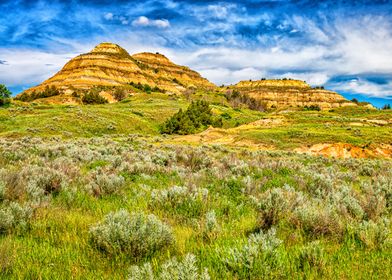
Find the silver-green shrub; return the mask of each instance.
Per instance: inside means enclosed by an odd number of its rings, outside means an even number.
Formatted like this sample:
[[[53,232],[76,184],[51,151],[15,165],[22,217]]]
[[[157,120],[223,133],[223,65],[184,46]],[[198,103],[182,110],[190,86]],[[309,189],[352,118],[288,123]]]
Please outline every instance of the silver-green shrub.
[[[0,208],[0,232],[7,232],[14,229],[18,227],[21,228],[26,228],[29,223],[33,213],[33,209],[27,205],[22,206],[16,202],[12,202],[8,205]]]
[[[377,222],[370,221],[364,221],[354,227],[356,238],[364,245],[369,248],[382,248],[387,245],[391,245],[390,232],[390,223],[389,219],[385,218]]]
[[[269,258],[276,254],[276,251],[282,242],[283,241],[276,237],[276,232],[274,228],[265,233],[261,232],[256,234],[252,234],[248,239],[247,244],[246,244],[239,248],[231,248],[228,252],[224,252],[223,257],[222,255],[223,260],[229,268],[235,271],[241,271],[244,267],[249,270],[252,270],[257,260]]]
[[[197,188],[193,188],[178,186],[174,186],[168,189],[158,190],[153,190],[151,194],[150,207],[157,207],[171,211],[190,217],[195,217],[201,214],[206,202],[208,198],[208,190],[203,188],[201,189]]]
[[[141,266],[132,266],[130,269],[128,280],[209,280],[210,277],[206,268],[204,271],[200,272],[197,266],[197,261],[195,256],[191,254],[187,254],[182,261],[179,261],[175,258],[170,259],[163,264],[159,272],[154,274],[151,263],[146,263]]]
[[[300,191],[298,192],[288,185],[286,185],[282,188],[276,188],[268,190],[263,194],[259,201],[259,205],[260,213],[259,223],[262,228],[269,228],[274,225],[275,225],[284,217],[288,218],[288,216],[292,213],[294,209],[303,203],[305,199]]]
[[[308,244],[302,248],[301,249],[299,253],[299,265],[301,269],[312,268],[314,268],[318,270],[322,270],[325,266],[326,263],[323,248],[319,241],[315,241]]]
[[[94,171],[96,172],[93,172],[91,181],[87,187],[88,191],[95,195],[95,196],[99,196],[113,194],[117,194],[122,190],[125,185],[125,179],[121,176],[120,176],[113,174],[109,174],[101,173]]]
[[[90,233],[92,244],[97,248],[108,253],[112,254],[120,252],[124,252],[136,258],[142,257],[153,254],[154,252],[169,246],[174,243],[174,237],[171,228],[152,214],[148,215],[141,213],[130,214],[125,210],[119,210],[121,211],[109,213],[103,221],[90,228]]]
[[[340,236],[342,233],[342,221],[337,213],[333,207],[312,201],[312,202],[305,203],[296,209],[294,212],[293,222],[307,233],[309,233],[315,236],[324,235],[333,235]]]

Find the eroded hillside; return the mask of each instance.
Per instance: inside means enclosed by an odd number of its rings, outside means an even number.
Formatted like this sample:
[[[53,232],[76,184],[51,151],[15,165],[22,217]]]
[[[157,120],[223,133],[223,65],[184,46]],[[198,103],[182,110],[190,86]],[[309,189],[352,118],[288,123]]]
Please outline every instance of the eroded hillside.
[[[147,84],[152,87],[158,87],[168,92],[178,93],[184,91],[188,88],[212,88],[215,86],[196,72],[191,70],[187,67],[176,65],[163,55],[158,53],[142,53],[131,56],[126,50],[116,44],[108,43],[101,43],[94,48],[91,52],[80,55],[72,59],[57,73],[52,77],[35,87],[25,90],[28,93],[44,91],[47,86],[54,86],[63,93],[71,93],[76,89],[87,89],[97,86],[125,86],[131,83],[136,83]]]
[[[267,108],[294,107],[317,106],[321,109],[327,109],[345,106],[356,106],[356,104],[349,101],[339,94],[338,93],[321,88],[313,88],[304,81],[285,79],[280,80],[269,80],[247,81],[242,81],[233,86],[228,87],[228,90],[237,91],[242,94],[246,94],[251,97],[264,102]]]

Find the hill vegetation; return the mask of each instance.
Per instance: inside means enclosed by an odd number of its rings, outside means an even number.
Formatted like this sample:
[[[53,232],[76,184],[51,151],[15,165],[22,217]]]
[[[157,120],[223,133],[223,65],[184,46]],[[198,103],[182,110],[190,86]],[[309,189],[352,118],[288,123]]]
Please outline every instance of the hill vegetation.
[[[198,100],[200,101],[193,101],[189,106],[186,111],[183,112],[181,109],[164,123],[161,128],[161,133],[170,134],[190,134],[198,132],[205,129],[209,125],[216,127],[222,127],[223,123],[222,118],[220,117],[213,116],[211,109],[206,101]]]

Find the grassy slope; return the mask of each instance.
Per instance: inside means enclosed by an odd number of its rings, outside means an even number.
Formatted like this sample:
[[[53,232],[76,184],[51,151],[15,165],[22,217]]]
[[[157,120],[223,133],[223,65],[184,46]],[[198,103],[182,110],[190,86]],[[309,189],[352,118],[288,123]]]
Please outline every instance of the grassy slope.
[[[38,209],[28,232],[14,232],[0,237],[0,266],[11,261],[0,275],[0,279],[125,279],[128,269],[135,261],[123,254],[108,256],[96,251],[89,242],[88,228],[109,212],[123,208],[133,211],[140,210],[157,215],[172,226],[177,240],[175,247],[147,259],[157,266],[170,256],[181,256],[190,251],[199,258],[199,265],[207,267],[213,279],[242,278],[224,267],[217,251],[222,248],[229,248],[246,242],[247,236],[257,228],[258,213],[245,196],[220,189],[228,180],[206,174],[199,178],[190,171],[191,182],[209,189],[212,197],[205,208],[216,210],[221,229],[216,239],[205,241],[200,235],[200,230],[189,223],[180,222],[183,217],[179,214],[148,207],[148,199],[137,194],[143,193],[143,185],[147,185],[152,189],[166,188],[175,185],[189,184],[188,178],[179,176],[175,172],[131,175],[126,177],[127,186],[122,190],[120,195],[112,195],[96,198],[84,192],[81,184],[75,195],[69,198],[65,192],[52,197],[49,205]],[[25,136],[37,136],[45,138],[52,136],[62,136],[65,144],[75,138],[108,136],[116,139],[118,134],[141,134],[157,136],[159,124],[180,108],[186,108],[188,101],[157,94],[140,94],[118,104],[91,106],[59,106],[37,105],[29,107],[14,106],[7,109],[0,109],[0,137],[15,139]],[[363,121],[365,119],[392,120],[392,112],[345,108],[329,112],[298,112],[277,114],[285,120],[281,127],[267,128],[252,128],[241,132],[237,137],[275,146],[284,149],[322,142],[345,142],[361,145],[372,143],[391,143],[392,131],[390,124],[381,126]],[[286,220],[279,225],[278,235],[285,242],[280,254],[283,265],[279,278],[325,278],[364,279],[371,275],[376,279],[387,279],[391,277],[391,250],[369,249],[351,239],[340,241],[328,236],[319,238],[326,253],[326,263],[321,272],[314,269],[298,269],[297,257],[303,245],[313,239],[300,229],[292,228]],[[327,174],[331,165],[345,172],[357,172],[355,168],[346,171],[341,162],[327,161],[317,158],[287,155],[273,156],[264,158],[264,162],[271,162],[271,168],[265,167],[249,173],[255,185],[264,185],[257,191],[262,192],[268,189],[282,187],[286,182],[299,190],[305,185],[298,179],[302,174],[288,163],[281,168],[282,163],[292,161],[309,165],[320,165]],[[243,109],[238,111],[223,105],[212,105],[215,113],[227,112],[233,117],[224,123],[225,128],[254,121],[261,118],[276,117],[277,113],[260,113]],[[107,163],[92,161],[79,166],[80,177],[84,178],[91,170]],[[3,168],[19,170],[18,160],[2,157],[0,161]],[[45,155],[38,147],[28,151],[39,155],[38,164],[56,159]],[[372,176],[358,176],[352,185],[353,189],[362,182],[371,182]],[[138,150],[138,144],[130,144],[127,139],[117,145],[121,147],[128,145]],[[223,102],[222,96],[209,96],[211,102]],[[245,177],[233,173],[240,183]],[[247,164],[253,159],[240,156]],[[363,126],[355,127],[352,122],[361,122]],[[224,150],[220,156],[228,154]]]
[[[0,109],[0,137],[17,137],[31,135],[44,137],[48,136],[77,137],[89,137],[106,135],[138,133],[152,135],[159,135],[158,129],[160,124],[180,108],[186,108],[190,102],[182,98],[172,97],[162,94],[156,93],[152,94],[139,94],[120,103],[106,105],[84,106],[34,105],[27,107],[12,107],[8,109]],[[360,147],[375,144],[392,144],[392,111],[381,111],[350,107],[337,109],[332,112],[312,112],[306,111],[261,113],[245,109],[235,110],[229,106],[221,95],[211,94],[203,97],[211,102],[214,114],[228,113],[232,118],[224,121],[224,129],[248,123],[263,118],[282,118],[284,123],[273,127],[255,127],[237,131],[232,136],[237,140],[250,140],[254,142],[288,150],[298,147],[320,143],[348,143]],[[373,121],[386,121],[390,124],[379,124]],[[193,98],[200,98],[200,96],[193,96]]]
[[[17,105],[6,109],[0,109],[0,136],[5,137],[17,137],[31,135],[44,137],[49,136],[62,136],[66,138],[73,137],[86,137],[101,136],[107,134],[127,134],[138,133],[151,135],[155,135],[159,134],[159,125],[181,108],[185,109],[189,105],[189,101],[182,98],[171,97],[167,95],[155,93],[153,94],[139,94],[120,103],[102,105],[86,106],[76,106],[46,105],[34,104],[30,106]],[[239,112],[234,110],[226,105],[213,105],[213,110],[217,113],[228,112],[232,117],[232,119],[225,121],[225,127],[230,127],[259,119],[264,114],[245,109]],[[221,96],[208,96],[206,99],[212,102],[225,102]],[[195,95],[194,98],[200,98]]]

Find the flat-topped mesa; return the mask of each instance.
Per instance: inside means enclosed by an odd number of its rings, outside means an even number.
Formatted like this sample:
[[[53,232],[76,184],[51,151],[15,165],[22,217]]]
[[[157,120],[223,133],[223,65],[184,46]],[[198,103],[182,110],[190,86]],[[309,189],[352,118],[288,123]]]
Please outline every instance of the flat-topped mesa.
[[[260,87],[282,87],[297,88],[295,87],[302,88],[312,88],[305,81],[288,79],[261,79],[263,80],[259,80],[251,81],[253,80],[245,81],[241,81],[234,86],[239,87],[251,87],[255,88]]]
[[[167,57],[162,54],[158,53],[157,53],[141,52],[143,53],[138,53],[131,56],[135,59],[138,60],[145,62],[155,63],[168,64],[173,64]]]
[[[275,80],[266,80],[251,81],[242,81],[233,86],[230,86],[229,89],[238,91],[243,94],[246,94],[251,97],[264,102],[267,108],[302,107],[316,105],[322,109],[328,109],[345,106],[356,106],[356,104],[349,101],[339,94],[335,92],[327,90],[321,87],[313,88],[304,81],[287,79]]]

